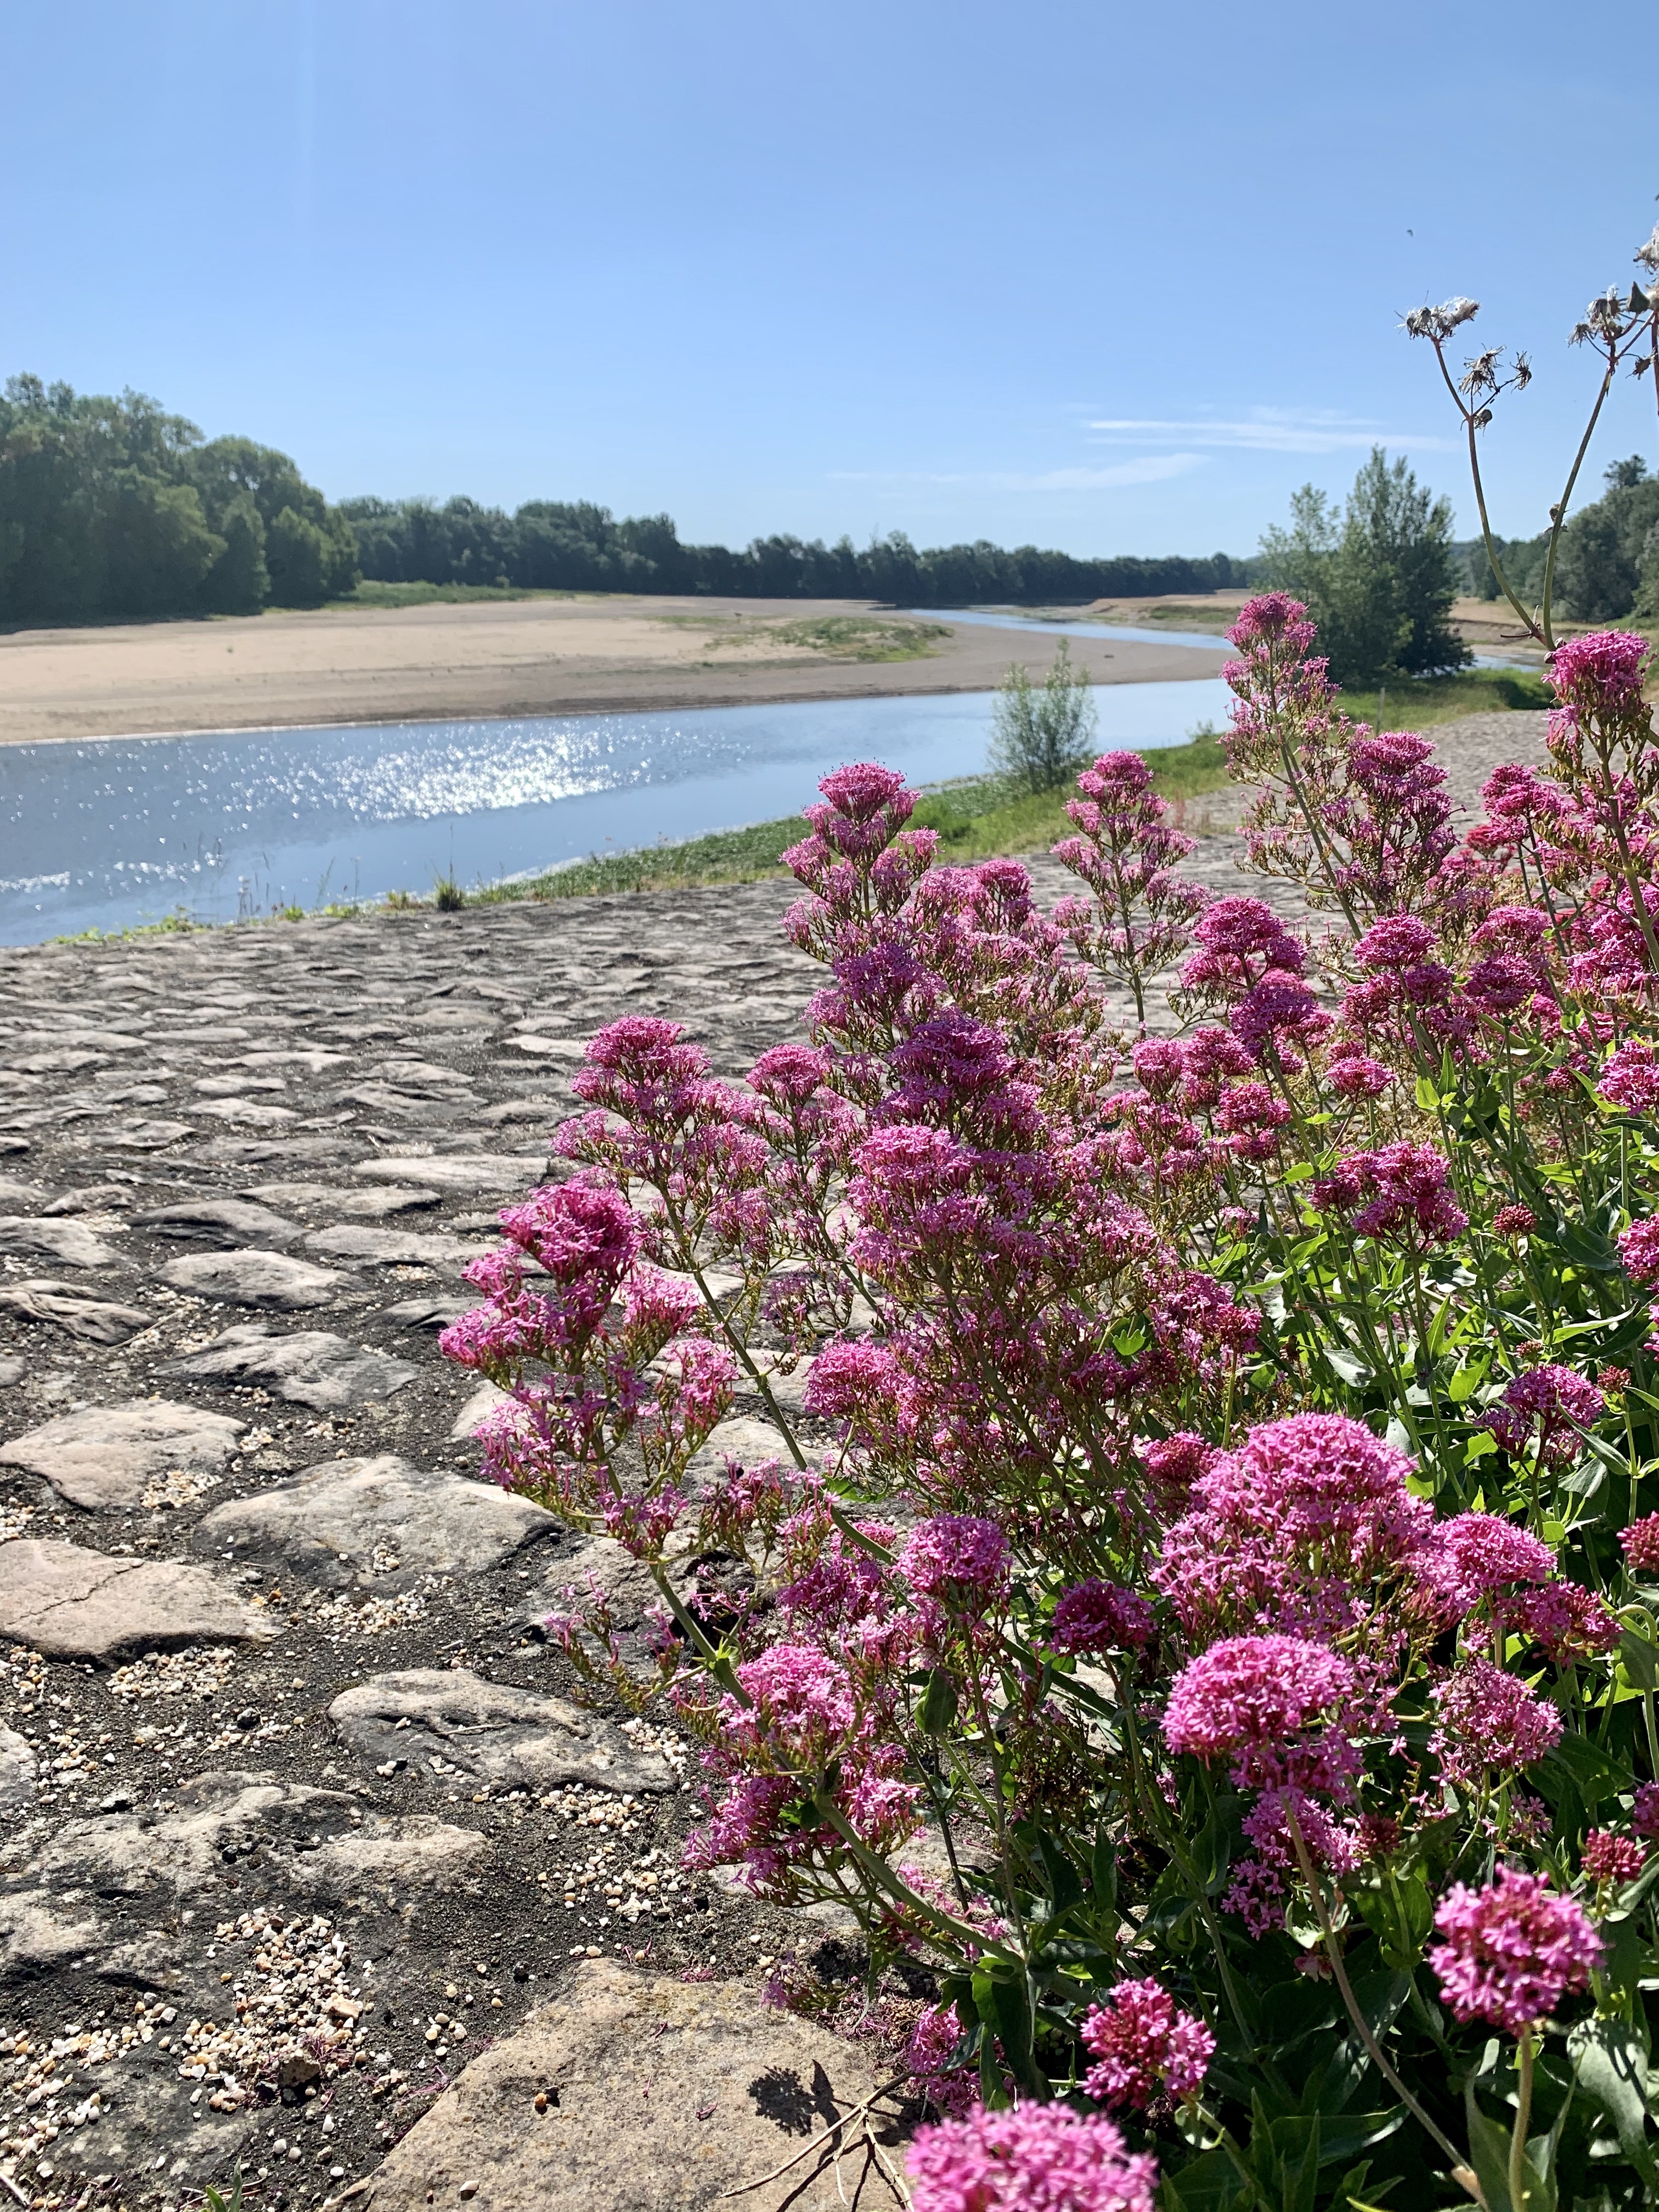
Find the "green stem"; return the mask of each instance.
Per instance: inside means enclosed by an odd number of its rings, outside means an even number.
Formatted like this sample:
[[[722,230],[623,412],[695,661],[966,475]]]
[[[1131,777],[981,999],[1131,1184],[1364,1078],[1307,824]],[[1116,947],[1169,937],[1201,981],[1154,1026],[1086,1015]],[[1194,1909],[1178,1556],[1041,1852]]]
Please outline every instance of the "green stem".
[[[744,1706],[752,1708],[753,1702],[738,1679],[729,1658],[711,1644],[695,1618],[680,1600],[659,1561],[647,1562],[649,1571],[664,1599],[690,1644],[725,1691],[738,1699]]]
[[[1555,643],[1550,622],[1555,562],[1568,507],[1576,482],[1602,407],[1615,375],[1616,360],[1611,356],[1559,503],[1553,510],[1544,576],[1540,615],[1543,643],[1553,652]]]
[[[1357,2004],[1335,1936],[1323,1890],[1314,1870],[1292,1804],[1286,1801],[1285,1810],[1299,1865],[1311,1897],[1321,1930],[1322,1946],[1333,1972],[1345,2008],[1368,2053],[1382,2075],[1419,2124],[1452,2161],[1455,2169],[1463,2166],[1462,2155],[1411,2093],[1383,2053],[1376,2038]]]
[[[1466,406],[1447,368],[1440,340],[1434,341],[1434,349],[1441,373],[1466,428],[1473,481],[1476,495],[1484,545],[1495,577],[1503,593],[1530,635],[1544,642],[1536,617],[1524,610],[1510,585],[1494,545],[1478,457],[1475,410]]]
[[[1534,2070],[1534,2043],[1530,2031],[1522,2034],[1517,2046],[1516,2061],[1519,2081],[1516,2108],[1509,2152],[1508,2179],[1511,2212],[1525,2212],[1532,2194],[1526,2156],[1526,2143],[1532,2102]]]
[[[958,1948],[968,1946],[1023,1968],[1025,1962],[1018,1953],[1001,1940],[959,1919],[923,1899],[859,1838],[824,1786],[819,1785],[810,1801],[817,1814],[841,1836],[854,1862],[878,1887],[948,1935]]]

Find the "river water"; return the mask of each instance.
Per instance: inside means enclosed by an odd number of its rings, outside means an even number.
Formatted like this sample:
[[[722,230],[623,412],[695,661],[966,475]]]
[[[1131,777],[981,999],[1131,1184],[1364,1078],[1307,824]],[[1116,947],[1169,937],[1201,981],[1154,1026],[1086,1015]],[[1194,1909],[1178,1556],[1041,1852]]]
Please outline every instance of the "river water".
[[[0,942],[24,943],[94,928],[115,931],[181,914],[208,922],[404,890],[427,893],[440,875],[472,884],[544,870],[571,860],[781,817],[809,801],[818,777],[849,760],[877,758],[922,783],[974,774],[984,768],[994,694],[975,693],[598,715],[317,728],[0,746]],[[1226,687],[1214,678],[1096,687],[1101,745],[1153,747],[1182,742],[1200,721],[1225,722]]]

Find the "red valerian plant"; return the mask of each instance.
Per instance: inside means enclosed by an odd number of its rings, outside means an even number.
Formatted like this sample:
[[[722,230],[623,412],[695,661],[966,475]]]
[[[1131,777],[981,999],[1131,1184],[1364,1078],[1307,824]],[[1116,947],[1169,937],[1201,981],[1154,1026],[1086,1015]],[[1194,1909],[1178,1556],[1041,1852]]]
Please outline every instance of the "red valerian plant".
[[[630,1018],[590,1041],[560,1146],[568,1173],[501,1217],[507,1243],[470,1271],[487,1301],[446,1333],[445,1350],[511,1394],[484,1438],[491,1472],[644,1563],[662,1601],[655,1671],[616,1640],[601,1602],[558,1631],[575,1664],[635,1705],[655,1698],[702,1750],[705,1808],[689,1854],[786,1906],[831,1900],[858,1916],[873,1985],[901,1958],[935,1990],[904,2046],[920,2098],[942,2116],[911,2154],[917,2206],[1166,2206],[1637,2205],[1659,2181],[1645,2112],[1650,2008],[1659,1978],[1649,1843],[1659,1832],[1659,1498],[1650,1302],[1659,1285],[1658,746],[1645,714],[1646,648],[1614,633],[1558,652],[1549,772],[1499,771],[1486,823],[1459,841],[1427,742],[1346,718],[1298,604],[1270,593],[1238,617],[1233,768],[1260,793],[1248,830],[1267,896],[1201,897],[1139,762],[1108,754],[1084,775],[1064,858],[1085,890],[1045,916],[1017,863],[943,867],[898,775],[868,763],[829,776],[789,863],[805,889],[786,927],[825,968],[805,1036],[728,1081],[676,1023]],[[723,1455],[721,1421],[738,1404],[775,1434],[764,1458]]]

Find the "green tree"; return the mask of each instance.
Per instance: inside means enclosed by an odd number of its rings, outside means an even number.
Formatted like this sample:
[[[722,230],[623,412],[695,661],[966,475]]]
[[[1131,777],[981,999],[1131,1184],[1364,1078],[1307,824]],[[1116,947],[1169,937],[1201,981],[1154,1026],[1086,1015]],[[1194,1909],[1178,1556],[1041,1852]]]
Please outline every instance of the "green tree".
[[[286,456],[240,437],[204,441],[196,426],[131,391],[115,398],[76,394],[70,386],[14,376],[0,396],[0,622],[71,622],[111,616],[155,617],[258,610],[273,585],[265,546],[278,517],[287,512],[319,540],[291,536],[285,578],[310,601],[351,590],[358,576],[356,542],[349,525]]]
[[[1026,670],[1017,663],[1010,666],[997,698],[990,751],[991,767],[1022,791],[1038,793],[1061,787],[1071,780],[1091,757],[1097,716],[1087,675],[1071,663],[1067,640],[1061,638],[1054,660],[1040,687],[1033,684]]]
[[[258,613],[270,596],[270,581],[265,559],[265,534],[263,521],[252,498],[244,491],[228,501],[219,517],[218,528],[225,545],[204,582],[204,600],[211,611],[228,614]]]
[[[326,584],[330,563],[329,540],[320,526],[286,506],[276,516],[266,535],[266,556],[270,581],[270,599],[276,605],[302,607],[321,605],[327,595]]]
[[[1636,604],[1632,611],[1639,618],[1648,621],[1659,621],[1659,522],[1655,523],[1644,541]]]
[[[226,547],[226,541],[209,530],[194,487],[162,481],[132,466],[117,471],[107,483],[100,520],[104,569],[100,597],[102,611],[148,617],[177,612],[191,605],[198,588]]]
[[[1292,498],[1291,526],[1267,530],[1261,542],[1267,580],[1305,599],[1318,623],[1334,680],[1349,684],[1460,667],[1471,659],[1470,649],[1451,628],[1449,616],[1460,579],[1460,563],[1452,546],[1450,504],[1419,485],[1403,455],[1392,462],[1377,447],[1359,470],[1345,508],[1310,483]]]
[[[1643,457],[1633,455],[1612,464],[1605,471],[1605,495],[1574,515],[1561,532],[1556,572],[1556,596],[1564,611],[1582,621],[1616,621],[1628,615],[1643,590],[1649,537],[1659,521],[1659,480],[1650,477]]]

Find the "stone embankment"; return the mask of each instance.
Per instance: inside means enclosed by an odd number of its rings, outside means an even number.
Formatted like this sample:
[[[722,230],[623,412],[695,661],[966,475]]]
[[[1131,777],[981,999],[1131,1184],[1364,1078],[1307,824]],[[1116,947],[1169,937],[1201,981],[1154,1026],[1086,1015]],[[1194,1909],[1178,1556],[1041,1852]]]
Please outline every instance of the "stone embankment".
[[[669,1731],[577,1704],[574,1673],[541,1632],[566,1587],[599,1575],[626,1629],[645,1602],[626,1559],[477,1480],[481,1395],[437,1353],[436,1331],[470,1301],[460,1270],[489,1243],[496,1208],[547,1173],[549,1132],[573,1105],[567,1078],[594,1028],[631,1010],[683,1019],[731,1075],[798,1027],[819,972],[779,932],[793,885],[770,881],[734,890],[264,926],[0,952],[0,2186],[20,2206],[187,2206],[240,2168],[250,2203],[629,2207],[699,2207],[806,2154],[748,2203],[888,2204],[896,2120],[860,2047],[762,2007],[765,1974],[787,1954],[833,1979],[857,1970],[846,1936],[683,1871],[690,1755]],[[1238,888],[1237,838],[1212,836],[1192,866],[1217,889]],[[739,1404],[738,1448],[764,1446],[757,1404]],[[1040,862],[1045,898],[1071,880]],[[1537,741],[1513,716],[1498,742]]]

